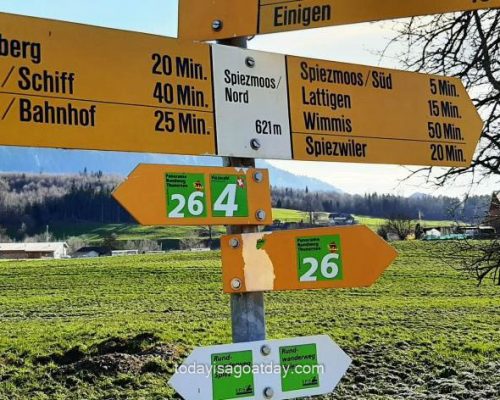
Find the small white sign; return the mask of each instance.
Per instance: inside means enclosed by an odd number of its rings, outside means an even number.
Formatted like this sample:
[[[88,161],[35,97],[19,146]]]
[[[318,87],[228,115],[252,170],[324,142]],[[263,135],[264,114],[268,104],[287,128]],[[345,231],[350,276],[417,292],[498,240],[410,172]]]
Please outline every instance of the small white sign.
[[[292,155],[288,102],[288,87],[285,56],[225,46],[212,45],[214,95],[216,115],[218,155],[252,158],[291,159]]]
[[[326,394],[332,392],[346,372],[352,361],[327,335],[279,340],[262,341],[198,348],[179,367],[169,383],[185,400],[226,400],[243,398],[280,400]]]

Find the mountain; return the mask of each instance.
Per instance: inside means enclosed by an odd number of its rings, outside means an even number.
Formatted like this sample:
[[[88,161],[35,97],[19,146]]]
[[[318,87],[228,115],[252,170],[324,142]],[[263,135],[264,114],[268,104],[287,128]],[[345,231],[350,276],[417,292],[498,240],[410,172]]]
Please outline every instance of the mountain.
[[[140,163],[221,166],[221,158],[211,157],[177,156],[150,154],[89,151],[8,147],[0,147],[0,172],[51,173],[77,173],[86,169],[90,171],[101,171],[107,174],[126,176]],[[311,190],[342,192],[341,190],[321,180],[297,175],[275,167],[264,161],[258,161],[257,166],[269,169],[271,177],[271,185],[279,187],[290,187],[296,189],[303,189],[307,187]]]
[[[415,199],[419,200],[423,199],[427,197],[433,197],[429,195],[424,193],[418,192],[416,192],[409,196],[410,199]]]

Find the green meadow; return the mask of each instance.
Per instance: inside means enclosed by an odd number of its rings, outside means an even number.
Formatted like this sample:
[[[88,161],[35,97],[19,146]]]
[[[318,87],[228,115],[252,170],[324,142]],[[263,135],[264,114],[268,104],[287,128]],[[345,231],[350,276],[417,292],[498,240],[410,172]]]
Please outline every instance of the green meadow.
[[[91,243],[98,243],[104,238],[115,235],[118,241],[139,240],[151,240],[182,239],[188,237],[195,237],[199,235],[200,230],[207,231],[207,227],[179,226],[142,226],[135,224],[102,224],[92,223],[64,224],[58,223],[49,227],[51,232],[59,239],[66,239],[73,236],[77,236]],[[297,210],[283,209],[275,209],[273,211],[273,220],[278,220],[282,222],[309,222],[310,218],[309,213]],[[375,231],[386,222],[386,219],[363,216],[355,216],[357,223],[366,225]],[[423,221],[423,225],[428,227],[433,226],[452,225],[454,221]],[[315,212],[315,217],[318,222],[324,222],[328,220],[328,213],[322,212]],[[218,237],[225,232],[225,228],[221,226],[213,227],[213,237]]]
[[[0,399],[157,399],[171,398],[175,395],[166,384],[175,367],[196,346],[229,343],[231,339],[229,296],[222,293],[220,252],[189,253],[83,260],[16,262],[0,262]],[[266,298],[267,331],[269,339],[321,334],[329,334],[353,359],[353,364],[335,393],[327,397],[334,399],[462,399],[498,399],[500,386],[500,289],[489,284],[480,287],[451,268],[446,261],[433,259],[428,255],[435,243],[406,242],[395,244],[401,256],[374,286],[362,289],[267,293]]]

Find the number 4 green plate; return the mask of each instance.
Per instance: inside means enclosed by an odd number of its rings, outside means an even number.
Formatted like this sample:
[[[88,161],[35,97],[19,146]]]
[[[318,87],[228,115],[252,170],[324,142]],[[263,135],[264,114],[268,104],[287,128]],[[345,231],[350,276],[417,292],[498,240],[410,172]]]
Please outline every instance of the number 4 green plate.
[[[248,217],[248,191],[246,177],[244,174],[238,175],[218,175],[211,175],[211,197],[212,215],[215,217]]]

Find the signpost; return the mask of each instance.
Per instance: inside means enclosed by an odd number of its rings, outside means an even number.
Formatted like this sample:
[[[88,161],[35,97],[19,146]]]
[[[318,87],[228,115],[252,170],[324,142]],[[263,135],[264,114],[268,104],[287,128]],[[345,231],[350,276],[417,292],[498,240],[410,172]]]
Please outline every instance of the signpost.
[[[230,295],[231,316],[232,338],[234,343],[249,342],[266,339],[266,322],[264,304],[264,293],[260,292],[236,294]],[[246,167],[255,168],[255,160],[251,158],[225,157],[223,159],[224,165],[230,167]],[[258,232],[258,227],[254,226],[243,226],[227,226],[227,233],[232,234],[251,233]],[[241,37],[223,41],[225,45],[243,48],[247,48],[247,38]],[[250,58],[247,63],[251,65]]]
[[[242,398],[271,399],[277,400],[326,394],[333,391],[351,363],[351,359],[327,336],[307,337],[281,340],[261,341],[215,346],[195,349],[179,368],[169,383],[185,400],[225,400]]]
[[[466,167],[470,165],[482,128],[482,121],[459,79],[260,52],[226,46],[194,44],[148,35],[10,15],[0,15],[0,145],[53,147],[273,159]]]
[[[214,0],[210,1],[200,0],[180,0],[179,17],[179,37],[184,39],[201,40],[212,40],[243,36],[253,36],[257,34],[262,34],[358,23],[461,11],[475,10],[500,7],[500,0]]]
[[[228,234],[221,239],[224,291],[231,294],[233,344],[196,349],[169,382],[186,400],[225,400],[243,398],[285,399],[326,394],[333,390],[350,365],[351,359],[327,336],[265,341],[264,291],[359,287],[372,285],[397,256],[396,251],[366,227],[323,228],[269,233],[257,232],[257,225],[272,223],[268,171],[255,169],[255,158],[466,167],[470,164],[483,124],[463,85],[458,79],[246,50],[247,35],[454,11],[500,7],[500,0],[379,0],[182,0],[180,10],[180,36],[192,39],[226,39],[223,44],[240,48],[217,45],[195,44],[156,36],[11,15],[0,13],[0,145],[224,156],[225,168],[140,165],[112,195],[143,225],[228,225]]]
[[[172,166],[164,165],[152,165],[140,164],[130,175],[127,180],[118,187],[112,195],[141,225],[266,225],[272,223],[271,195],[268,171],[263,169],[254,169],[211,167]]]
[[[287,231],[266,232],[238,235],[226,235],[221,239],[224,291],[228,293],[238,293],[258,291],[270,291],[339,288],[353,288],[371,286],[394,260],[397,255],[396,251],[377,235],[365,226],[358,225],[349,227],[334,227]]]

